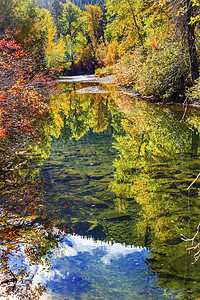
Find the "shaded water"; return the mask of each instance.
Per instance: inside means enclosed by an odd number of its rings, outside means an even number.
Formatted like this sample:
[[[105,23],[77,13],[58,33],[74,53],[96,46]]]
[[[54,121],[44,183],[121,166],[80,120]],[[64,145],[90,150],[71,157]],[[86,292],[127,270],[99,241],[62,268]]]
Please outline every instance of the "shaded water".
[[[192,241],[182,241],[182,235],[191,238],[196,232],[200,219],[199,180],[187,191],[188,187],[198,174],[200,169],[199,152],[199,111],[189,108],[183,120],[184,108],[180,106],[168,106],[149,104],[132,98],[119,92],[111,86],[88,82],[82,83],[60,83],[60,93],[51,99],[52,114],[43,124],[41,131],[42,141],[29,150],[25,159],[22,153],[17,159],[18,168],[2,173],[0,186],[1,198],[1,283],[0,290],[2,297],[15,294],[21,299],[110,299],[198,299],[200,287],[200,260],[193,264],[198,248],[186,252],[186,248],[192,247]],[[95,89],[108,92],[96,93],[84,93]],[[199,244],[196,238],[194,245]],[[26,159],[26,164],[20,164]]]

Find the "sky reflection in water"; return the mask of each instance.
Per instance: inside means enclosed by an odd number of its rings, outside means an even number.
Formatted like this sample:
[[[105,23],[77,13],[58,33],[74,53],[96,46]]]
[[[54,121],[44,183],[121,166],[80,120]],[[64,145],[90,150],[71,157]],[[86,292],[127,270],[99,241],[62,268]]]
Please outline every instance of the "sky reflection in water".
[[[8,250],[1,253],[1,268],[6,277],[13,279],[10,269],[20,278],[16,284],[24,283],[19,293],[31,289],[31,277],[35,287],[40,287],[37,299],[68,299],[73,300],[106,299],[195,299],[199,294],[199,262],[193,266],[193,255],[187,255],[186,248],[192,245],[181,241],[181,233],[189,237],[193,236],[199,222],[199,185],[198,181],[188,193],[186,189],[199,171],[199,125],[197,111],[188,113],[186,121],[182,121],[183,111],[179,108],[159,107],[121,96],[115,91],[102,96],[94,95],[75,94],[74,90],[83,87],[79,84],[71,87],[66,86],[67,90],[51,101],[55,124],[53,138],[50,137],[49,124],[44,123],[44,132],[45,138],[41,144],[35,148],[35,157],[28,159],[27,168],[20,168],[5,175],[5,179],[1,183],[1,203],[2,207],[1,224],[1,237]],[[56,236],[52,235],[54,225],[62,231]],[[44,259],[50,255],[50,268]],[[16,294],[15,283],[10,282],[11,287]],[[68,234],[61,240],[63,229]],[[46,285],[47,293],[40,298]],[[77,235],[68,235],[73,231]],[[35,291],[29,292],[33,297]]]
[[[91,238],[85,238],[75,235],[67,237],[55,252],[54,256],[51,260],[52,264],[52,268],[49,272],[43,271],[39,268],[34,279],[35,282],[40,282],[44,285],[48,284],[48,293],[44,295],[41,299],[148,299],[154,294],[154,299],[171,299],[172,291],[165,292],[157,287],[157,278],[148,274],[148,268],[145,261],[148,256],[148,250],[141,247],[127,246],[120,244],[110,244],[100,241],[95,241]]]

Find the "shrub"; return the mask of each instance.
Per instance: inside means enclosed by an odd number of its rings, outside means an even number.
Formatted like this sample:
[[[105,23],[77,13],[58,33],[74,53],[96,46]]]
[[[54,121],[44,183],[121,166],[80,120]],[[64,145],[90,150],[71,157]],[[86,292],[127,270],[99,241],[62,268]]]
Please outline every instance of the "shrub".
[[[109,66],[108,64],[108,66],[101,68],[97,68],[99,69],[95,70],[95,75],[99,77],[103,77],[108,76],[113,74],[113,71],[115,67],[113,64],[113,66]]]
[[[200,101],[200,78],[198,78],[193,86],[189,88],[186,94],[188,98],[189,101],[191,102],[195,102],[199,103]]]
[[[144,95],[149,96],[153,96],[154,99],[160,99],[164,100],[173,98],[183,96],[185,92],[185,80],[189,73],[189,66],[188,62],[189,60],[186,53],[183,49],[180,44],[172,42],[164,44],[162,48],[154,48],[147,56],[146,60],[142,63],[138,69],[137,79],[135,85],[136,90]]]
[[[116,83],[123,86],[129,87],[133,87],[136,81],[138,74],[138,70],[141,66],[142,60],[142,56],[141,49],[137,49],[132,53],[134,54],[127,54],[121,58],[119,62],[116,65],[113,72],[115,79]]]
[[[137,92],[145,96],[150,96],[156,100],[164,100],[182,96],[185,92],[185,80],[188,76],[189,72],[188,56],[181,46],[180,44],[171,41],[162,45],[162,47],[154,46],[148,49],[140,48],[136,48],[131,54],[127,54],[119,60],[113,72],[116,80],[116,83],[123,86],[135,88]]]
[[[15,40],[12,36],[6,35],[0,40],[0,74],[1,78],[0,85],[0,102],[1,104],[0,113],[0,172],[7,170],[7,167],[12,165],[14,158],[18,156],[18,152],[27,151],[26,148],[31,147],[37,142],[41,142],[41,129],[39,125],[42,123],[44,117],[47,116],[50,111],[48,104],[48,94],[56,91],[56,83],[52,80],[51,75],[54,76],[52,71],[35,74],[35,68],[34,70],[35,61],[28,56],[27,52],[22,49],[21,45],[17,44]]]
[[[105,58],[106,62],[106,65],[112,65],[116,63],[119,58],[118,46],[118,42],[116,41],[112,41],[111,43],[107,45],[107,54]]]

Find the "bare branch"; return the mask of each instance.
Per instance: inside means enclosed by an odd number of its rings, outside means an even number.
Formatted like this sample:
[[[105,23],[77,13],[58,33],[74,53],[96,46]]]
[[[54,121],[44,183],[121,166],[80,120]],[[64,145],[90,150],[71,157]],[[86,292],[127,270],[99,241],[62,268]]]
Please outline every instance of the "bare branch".
[[[199,249],[194,255],[194,262],[192,264],[196,263],[200,257],[200,245],[199,238],[200,222],[197,227],[197,230],[195,234],[192,238],[187,238],[185,235],[181,234],[181,240],[188,242],[192,242],[192,247],[186,249],[186,252],[187,250],[190,255],[190,252],[194,250]],[[198,242],[194,247],[193,245],[195,241],[195,240],[198,236]]]
[[[198,179],[200,176],[200,172],[197,177],[195,179],[189,186],[187,189],[187,190],[191,190],[190,189],[193,185]]]

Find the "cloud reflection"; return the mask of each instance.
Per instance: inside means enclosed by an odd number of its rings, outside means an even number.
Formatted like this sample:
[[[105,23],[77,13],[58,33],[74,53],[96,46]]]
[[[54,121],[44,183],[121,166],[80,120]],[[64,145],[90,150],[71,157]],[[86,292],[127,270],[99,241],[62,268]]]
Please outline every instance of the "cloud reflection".
[[[125,256],[132,253],[136,252],[140,252],[144,250],[142,247],[126,246],[122,244],[118,243],[110,244],[106,242],[100,241],[95,241],[94,239],[90,238],[86,238],[81,236],[75,235],[73,235],[64,240],[64,243],[61,244],[59,248],[56,252],[56,256],[62,257],[65,256],[73,256],[78,255],[79,252],[89,252],[91,255],[93,251],[97,249],[101,250],[104,254],[101,259],[103,263],[108,264],[109,264],[112,259],[117,259],[121,256]]]
[[[100,265],[111,265],[119,259],[131,254],[139,255],[143,262],[147,255],[147,250],[141,247],[127,246],[118,243],[110,244],[106,242],[100,241],[96,241],[91,238],[86,238],[76,235],[66,237],[63,241],[59,246],[54,252],[52,259],[52,268],[48,271],[39,266],[34,278],[35,283],[41,282],[43,285],[47,285],[48,293],[47,295],[43,295],[42,300],[51,299],[51,295],[53,294],[54,286],[56,282],[63,282],[65,286],[68,285],[73,285],[77,281],[77,285],[80,278],[80,283],[79,290],[84,284],[88,283],[81,277],[80,277],[83,271],[78,263],[75,262],[83,261],[87,264],[94,263],[97,269],[93,272],[99,272],[98,268],[102,269]],[[72,260],[72,264],[70,263]]]

